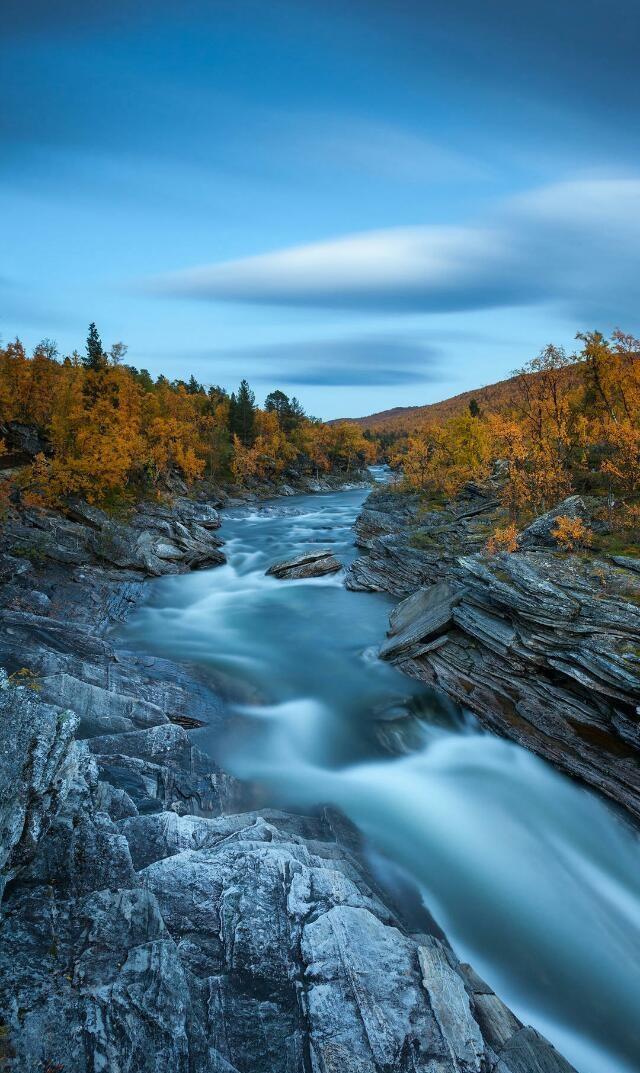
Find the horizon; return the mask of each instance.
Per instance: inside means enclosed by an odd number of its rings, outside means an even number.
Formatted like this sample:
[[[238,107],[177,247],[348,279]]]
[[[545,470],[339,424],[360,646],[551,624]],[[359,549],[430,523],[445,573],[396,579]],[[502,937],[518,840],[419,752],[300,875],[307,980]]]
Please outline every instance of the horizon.
[[[577,330],[640,330],[636,279],[640,277],[640,150],[634,117],[639,101],[634,44],[640,24],[637,6],[618,0],[603,12],[595,2],[515,11],[502,0],[480,13],[469,0],[397,6],[329,2],[320,13],[311,5],[278,0],[266,10],[258,3],[141,3],[133,13],[119,0],[108,9],[66,0],[52,12],[39,1],[25,9],[12,0],[5,6],[2,193],[7,252],[0,278],[0,331],[5,342],[18,335],[30,349],[44,336],[54,337],[63,353],[81,345],[89,321],[95,321],[106,345],[124,340],[130,363],[151,372],[234,388],[246,376],[260,399],[276,387],[300,398],[307,411],[325,419],[360,417],[391,408],[427,405],[505,378],[551,342],[570,348]]]

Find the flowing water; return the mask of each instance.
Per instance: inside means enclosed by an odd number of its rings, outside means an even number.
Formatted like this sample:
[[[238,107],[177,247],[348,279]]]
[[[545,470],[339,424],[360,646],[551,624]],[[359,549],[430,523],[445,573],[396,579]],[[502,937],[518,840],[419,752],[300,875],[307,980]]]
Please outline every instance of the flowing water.
[[[640,885],[637,835],[605,804],[521,748],[481,731],[471,717],[376,659],[392,603],[384,595],[348,593],[341,574],[321,579],[282,582],[264,575],[268,564],[317,545],[328,545],[347,564],[354,556],[352,525],[367,492],[356,490],[300,497],[226,514],[223,531],[229,564],[213,570],[162,579],[149,586],[149,598],[127,628],[128,639],[146,650],[197,665],[234,695],[234,730],[223,743],[206,728],[199,732],[199,744],[241,777],[259,785],[268,804],[309,809],[324,802],[337,805],[365,832],[377,872],[405,890],[408,876],[464,961],[469,960],[523,1019],[545,1033],[581,1073],[629,1073],[640,1068]]]

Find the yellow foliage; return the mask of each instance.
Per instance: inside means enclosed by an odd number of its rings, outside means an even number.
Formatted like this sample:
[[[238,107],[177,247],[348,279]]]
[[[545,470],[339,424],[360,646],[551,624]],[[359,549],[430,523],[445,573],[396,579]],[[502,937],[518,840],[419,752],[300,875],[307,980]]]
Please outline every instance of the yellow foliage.
[[[18,340],[0,349],[0,419],[36,425],[51,442],[50,457],[40,457],[21,474],[18,484],[24,503],[51,506],[70,494],[79,494],[91,501],[122,493],[132,485],[161,487],[175,471],[189,484],[207,474],[222,481],[232,475],[239,481],[278,478],[289,466],[316,472],[336,466],[347,471],[374,458],[374,449],[358,429],[347,425],[330,427],[306,418],[299,404],[290,409],[288,424],[281,423],[277,411],[254,409],[250,435],[241,441],[232,434],[231,399],[220,389],[205,390],[192,377],[189,385],[160,378],[156,381],[115,360],[90,369],[77,354],[58,362],[51,347],[43,344],[29,358]]]
[[[490,537],[487,542],[485,548],[487,554],[494,555],[500,552],[514,553],[518,549],[518,531],[515,524],[511,523],[504,527],[498,527]]]
[[[565,515],[560,515],[556,518],[554,527],[550,532],[560,547],[568,551],[574,551],[578,548],[588,546],[592,543],[593,533],[584,523],[582,519]]]

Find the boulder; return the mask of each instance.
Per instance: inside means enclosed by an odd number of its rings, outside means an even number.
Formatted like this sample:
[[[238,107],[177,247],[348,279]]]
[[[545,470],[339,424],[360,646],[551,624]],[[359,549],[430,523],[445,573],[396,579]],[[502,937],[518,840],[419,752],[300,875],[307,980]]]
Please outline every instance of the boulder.
[[[574,495],[567,498],[551,510],[535,519],[532,523],[523,530],[519,537],[519,546],[525,549],[538,547],[549,548],[557,547],[557,542],[553,533],[558,517],[563,516],[583,521],[586,527],[590,522],[590,513],[582,497],[578,495]]]
[[[306,552],[292,558],[272,564],[265,573],[280,579],[297,579],[318,577],[337,572],[341,569],[341,563],[335,558],[330,549],[320,549],[310,552]]]

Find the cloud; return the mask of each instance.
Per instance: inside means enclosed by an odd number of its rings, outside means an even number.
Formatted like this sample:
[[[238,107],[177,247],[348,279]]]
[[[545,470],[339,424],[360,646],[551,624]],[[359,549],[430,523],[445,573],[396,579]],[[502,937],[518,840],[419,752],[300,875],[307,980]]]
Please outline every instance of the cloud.
[[[251,380],[310,386],[396,386],[416,383],[437,382],[443,379],[439,365],[442,352],[422,339],[402,334],[381,334],[329,340],[310,340],[279,345],[238,349],[226,357],[236,365],[240,362],[252,364]]]
[[[452,312],[554,302],[570,314],[588,315],[590,309],[609,312],[615,319],[630,315],[637,317],[640,270],[640,178],[580,180],[557,184],[521,195],[494,209],[483,222],[458,226],[418,226],[367,232],[226,262],[192,268],[151,280],[146,288],[159,295],[220,301],[385,312]]]
[[[309,110],[301,114],[291,113],[290,108],[286,114],[272,112],[270,128],[281,156],[288,153],[309,169],[317,171],[330,161],[335,170],[406,183],[449,183],[487,180],[493,172],[483,161],[437,141],[406,125],[378,120],[374,122],[356,114],[341,116],[335,113],[325,114]]]

